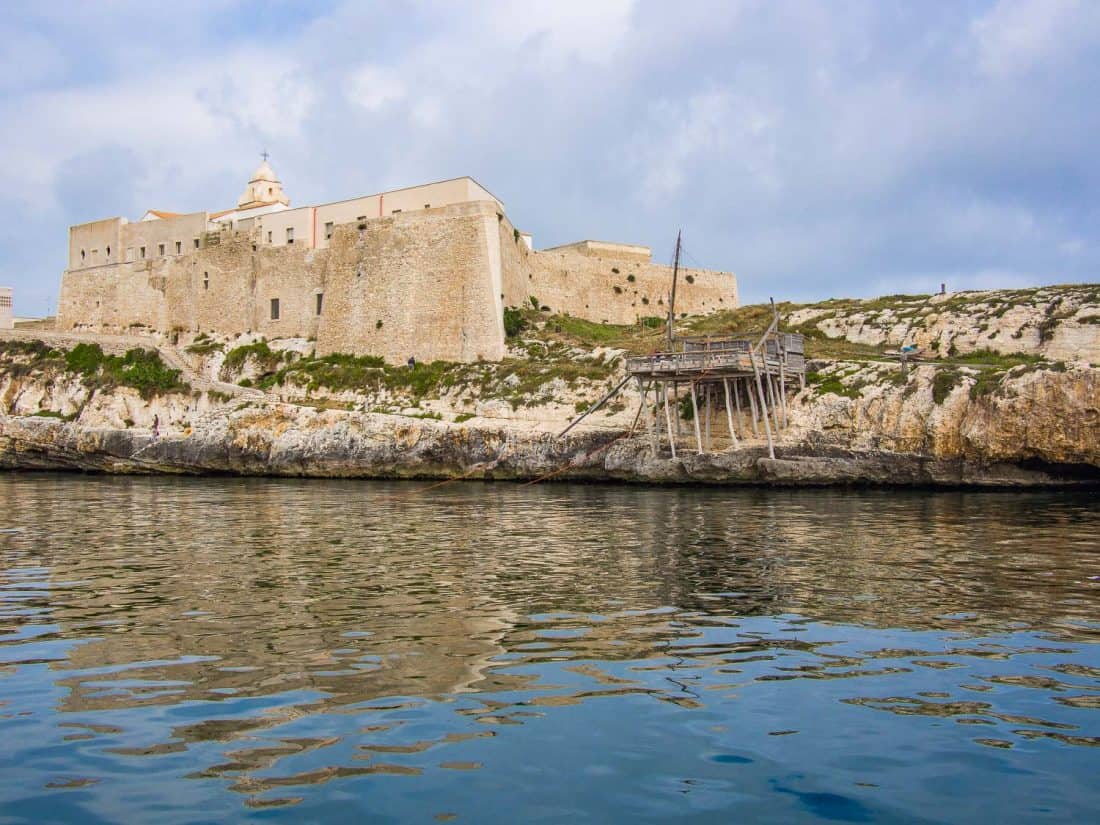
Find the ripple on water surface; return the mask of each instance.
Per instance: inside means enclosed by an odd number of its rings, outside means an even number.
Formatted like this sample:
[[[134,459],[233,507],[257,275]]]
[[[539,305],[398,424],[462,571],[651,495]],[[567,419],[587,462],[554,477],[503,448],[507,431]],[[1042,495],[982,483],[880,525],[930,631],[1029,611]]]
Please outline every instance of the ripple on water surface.
[[[202,479],[142,479],[22,475],[0,478],[0,771],[0,821],[210,820],[352,818],[492,822],[580,820],[1084,821],[1100,806],[1100,659],[1098,614],[1100,512],[1091,495],[676,489]]]

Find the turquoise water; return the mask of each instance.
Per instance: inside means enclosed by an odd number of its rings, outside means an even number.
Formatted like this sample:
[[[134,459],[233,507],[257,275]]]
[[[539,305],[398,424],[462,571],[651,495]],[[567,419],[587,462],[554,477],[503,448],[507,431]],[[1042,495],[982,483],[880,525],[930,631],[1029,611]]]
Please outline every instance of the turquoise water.
[[[210,479],[138,479],[58,475],[0,475],[0,822],[211,822],[215,821],[574,822],[661,821],[1026,822],[1095,820],[1100,800],[1100,512],[1094,494],[730,490]]]

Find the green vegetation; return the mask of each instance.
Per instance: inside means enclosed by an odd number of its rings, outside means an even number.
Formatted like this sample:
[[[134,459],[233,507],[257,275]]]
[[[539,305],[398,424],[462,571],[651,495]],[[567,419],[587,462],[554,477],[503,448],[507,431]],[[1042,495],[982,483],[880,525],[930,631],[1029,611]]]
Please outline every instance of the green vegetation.
[[[934,376],[932,386],[932,391],[934,403],[938,405],[943,403],[958,383],[961,378],[960,372],[957,369],[950,368],[946,369],[938,369]]]
[[[224,349],[224,344],[210,339],[206,333],[200,333],[194,340],[191,345],[187,346],[185,351],[192,354],[201,355],[207,355]]]
[[[137,348],[128,350],[123,356],[106,355],[98,344],[80,343],[65,355],[65,363],[68,370],[82,375],[86,385],[106,390],[119,386],[135,388],[145,400],[170,392],[189,392],[191,387],[180,379],[180,371],[167,367],[155,351]]]
[[[234,348],[227,353],[222,368],[223,374],[240,370],[250,358],[257,362],[257,369],[262,373],[270,372],[276,370],[286,357],[292,357],[292,353],[282,353],[271,350],[266,341],[261,340],[254,343]]]
[[[843,378],[853,375],[855,371],[825,374],[809,371],[806,375],[807,386],[812,387],[816,396],[827,394],[832,394],[847,398],[857,398],[861,396],[861,388],[867,384],[863,381],[857,381],[847,384],[842,381]]]
[[[66,415],[56,411],[46,410],[39,410],[32,415],[35,417],[52,418],[67,422],[72,422],[78,417],[79,413],[75,413],[68,415]]]
[[[454,423],[462,423],[466,421],[470,420],[476,417],[474,413],[459,413],[453,419]]]
[[[515,308],[504,308],[503,321],[506,337],[513,338],[517,336],[528,326],[522,310]]]

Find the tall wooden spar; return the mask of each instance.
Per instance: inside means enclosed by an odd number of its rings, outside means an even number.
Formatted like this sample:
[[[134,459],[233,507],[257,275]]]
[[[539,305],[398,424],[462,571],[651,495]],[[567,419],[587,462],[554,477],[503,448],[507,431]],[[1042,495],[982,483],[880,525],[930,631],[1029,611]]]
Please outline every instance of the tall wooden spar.
[[[779,332],[780,316],[772,299],[772,322],[757,342],[740,335],[677,338],[675,334],[675,297],[682,251],[682,233],[678,231],[669,299],[666,351],[642,357],[627,358],[627,376],[607,394],[577,418],[559,435],[564,435],[588,415],[601,408],[631,380],[636,381],[641,402],[638,419],[644,416],[652,454],[658,454],[663,430],[673,459],[677,458],[681,419],[677,395],[680,384],[687,385],[690,395],[697,452],[713,451],[711,415],[724,410],[731,447],[738,448],[740,439],[748,439],[748,429],[743,419],[748,415],[753,436],[758,438],[762,424],[770,458],[775,458],[775,438],[788,424],[787,383],[793,381],[805,386],[805,356],[803,335]]]

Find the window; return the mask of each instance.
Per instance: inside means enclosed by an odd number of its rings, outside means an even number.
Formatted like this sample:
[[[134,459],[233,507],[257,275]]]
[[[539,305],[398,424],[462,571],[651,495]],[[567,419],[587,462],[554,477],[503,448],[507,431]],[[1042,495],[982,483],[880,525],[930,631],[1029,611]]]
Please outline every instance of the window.
[[[278,298],[272,298],[270,301],[270,314],[271,320],[278,320],[280,316],[280,302]]]
[[[431,207],[430,203],[426,203],[425,205],[424,203],[424,209],[430,209]]]
[[[111,249],[110,245],[107,245],[105,249],[106,249],[106,258],[109,259],[111,254]]]
[[[203,276],[203,287],[204,291],[209,289],[209,277],[208,272],[204,271]]]
[[[333,222],[326,222],[324,225],[324,233],[325,240],[330,240],[333,234],[334,224]]]
[[[270,187],[268,189],[268,194],[269,196],[273,194],[273,189],[274,188]]]
[[[144,245],[139,248],[139,256],[141,259],[145,259],[147,255],[146,248]]]
[[[196,237],[196,238],[193,239],[193,246],[196,250],[200,248],[200,239]]]
[[[178,256],[182,251],[182,241],[175,241],[175,252]]]
[[[402,209],[393,209],[392,211],[391,209],[391,214],[396,214],[402,212]]]
[[[294,231],[293,227],[288,227],[286,230],[286,240],[287,244],[294,244]]]
[[[267,233],[267,242],[272,244],[273,240],[273,232],[269,230]]]
[[[82,248],[80,252],[81,262],[85,261],[86,257],[86,251]]]
[[[316,296],[316,315],[320,315],[322,311],[323,301],[323,294],[319,292]]]
[[[158,255],[163,256],[166,254],[166,243],[158,243]]]

